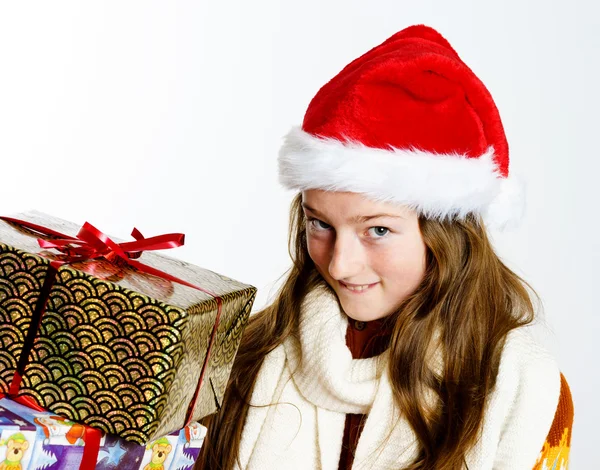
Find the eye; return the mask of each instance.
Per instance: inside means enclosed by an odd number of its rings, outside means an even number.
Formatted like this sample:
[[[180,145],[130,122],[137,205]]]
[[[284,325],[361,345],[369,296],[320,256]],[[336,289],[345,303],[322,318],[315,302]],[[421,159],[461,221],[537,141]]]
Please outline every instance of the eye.
[[[382,238],[391,230],[385,227],[377,226],[379,227],[372,227],[368,230],[375,234],[374,238]]]
[[[318,231],[324,231],[328,230],[332,227],[331,226],[323,222],[318,219],[310,217],[308,217],[307,220],[313,230]]]

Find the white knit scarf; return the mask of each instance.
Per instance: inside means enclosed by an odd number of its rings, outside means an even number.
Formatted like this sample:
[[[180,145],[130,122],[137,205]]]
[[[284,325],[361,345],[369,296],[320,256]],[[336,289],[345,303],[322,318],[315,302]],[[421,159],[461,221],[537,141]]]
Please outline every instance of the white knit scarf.
[[[250,470],[309,469],[338,470],[346,413],[368,414],[356,450],[352,469],[402,469],[417,457],[418,449],[414,433],[395,405],[386,367],[387,351],[376,357],[365,359],[353,359],[345,340],[348,318],[340,308],[334,293],[323,286],[306,295],[301,308],[299,339],[290,337],[266,357],[258,375],[240,445],[240,468]],[[498,388],[489,401],[481,439],[467,456],[468,469],[531,469],[542,447],[556,408],[560,383],[559,371],[552,358],[533,345],[529,336],[516,334],[507,342],[499,375]],[[534,368],[523,365],[523,354],[532,354],[544,360],[537,361]],[[546,389],[543,394],[520,395],[529,387],[532,391]]]

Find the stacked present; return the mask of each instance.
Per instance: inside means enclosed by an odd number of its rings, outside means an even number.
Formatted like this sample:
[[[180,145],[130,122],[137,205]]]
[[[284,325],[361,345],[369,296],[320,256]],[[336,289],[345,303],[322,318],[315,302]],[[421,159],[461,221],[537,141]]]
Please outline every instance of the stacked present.
[[[49,414],[54,421],[75,424],[101,436],[102,446],[93,446],[99,459],[103,446],[113,446],[111,439],[118,439],[119,449],[129,447],[147,451],[160,442],[175,462],[181,431],[195,429],[193,423],[219,409],[238,346],[256,294],[256,288],[152,251],[179,246],[184,242],[181,234],[170,234],[147,238],[134,229],[132,242],[116,242],[86,222],[81,229],[70,223],[34,211],[12,218],[0,217],[0,394],[29,407]],[[3,429],[0,445],[0,458],[16,446],[27,429],[19,431],[9,427],[20,439],[10,438]],[[24,455],[31,455],[36,445],[19,444]]]
[[[207,430],[199,424],[195,423],[152,442],[145,446],[119,438],[48,412],[33,410],[4,397],[0,402],[0,468],[4,470],[67,470],[72,469],[121,470],[150,470],[154,469],[175,470],[190,470],[198,456]]]

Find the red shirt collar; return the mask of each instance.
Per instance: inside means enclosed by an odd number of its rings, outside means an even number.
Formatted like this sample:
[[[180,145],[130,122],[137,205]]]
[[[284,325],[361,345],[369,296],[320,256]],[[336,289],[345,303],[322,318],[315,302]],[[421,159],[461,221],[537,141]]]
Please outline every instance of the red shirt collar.
[[[392,325],[386,324],[389,323],[385,317],[367,322],[362,322],[348,317],[348,326],[346,336],[346,343],[350,350],[354,359],[373,357],[383,352],[388,346],[392,330]]]

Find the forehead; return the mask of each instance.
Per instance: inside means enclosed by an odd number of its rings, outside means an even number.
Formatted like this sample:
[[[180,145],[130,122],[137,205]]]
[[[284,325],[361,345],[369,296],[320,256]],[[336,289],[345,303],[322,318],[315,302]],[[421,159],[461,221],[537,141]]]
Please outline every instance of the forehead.
[[[351,192],[328,191],[312,189],[302,191],[302,205],[307,210],[311,209],[315,212],[332,217],[336,216],[344,218],[358,218],[361,216],[370,216],[378,214],[386,214],[392,216],[403,218],[416,217],[416,212],[412,209],[401,204],[374,200],[363,194]]]

